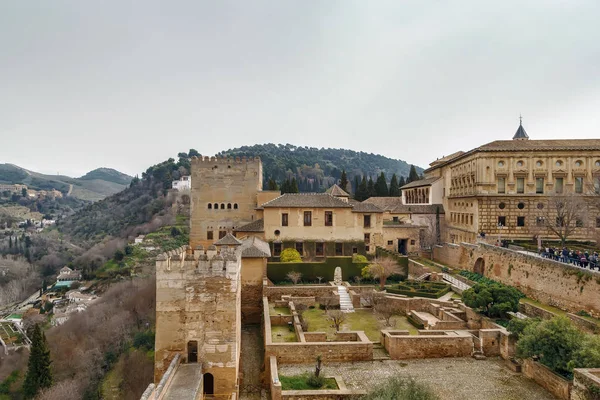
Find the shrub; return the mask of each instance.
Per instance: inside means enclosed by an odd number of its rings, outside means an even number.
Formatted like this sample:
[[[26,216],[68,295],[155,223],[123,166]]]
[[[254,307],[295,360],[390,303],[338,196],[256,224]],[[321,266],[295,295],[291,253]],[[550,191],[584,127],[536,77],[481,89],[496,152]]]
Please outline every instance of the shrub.
[[[517,312],[519,301],[524,295],[519,291],[513,287],[494,282],[492,284],[484,283],[479,283],[462,293],[462,300],[468,306],[478,310],[490,317],[497,317],[506,318],[508,311]]]
[[[302,262],[302,259],[300,253],[295,249],[291,248],[287,248],[282,251],[280,257],[280,261],[284,263],[289,263]]]
[[[321,376],[309,375],[307,379],[306,378],[306,383],[310,386],[314,388],[320,388],[324,385],[325,379]]]
[[[301,279],[302,275],[301,273],[294,271],[292,271],[287,274],[287,278],[295,284],[299,283]]]
[[[438,400],[437,396],[429,387],[410,378],[405,379],[397,377],[393,377],[383,384],[378,386],[367,394],[358,398],[361,400],[395,400],[399,399],[422,400]]]
[[[316,282],[318,276],[323,277],[323,281],[329,281],[333,280],[335,268],[339,266],[342,270],[343,280],[349,280],[355,276],[360,275],[361,269],[365,264],[361,263],[353,263],[351,257],[327,257],[324,262],[296,262],[292,263],[276,262],[269,262],[267,265],[267,276],[272,282],[277,283],[288,281],[287,274],[292,271],[296,271],[301,273],[305,282]]]
[[[134,337],[133,342],[133,346],[136,348],[143,348],[147,350],[152,350],[154,347],[155,337],[155,333],[149,330],[147,331],[137,332]]]
[[[352,262],[355,263],[368,263],[366,256],[359,254],[354,254],[352,257]]]

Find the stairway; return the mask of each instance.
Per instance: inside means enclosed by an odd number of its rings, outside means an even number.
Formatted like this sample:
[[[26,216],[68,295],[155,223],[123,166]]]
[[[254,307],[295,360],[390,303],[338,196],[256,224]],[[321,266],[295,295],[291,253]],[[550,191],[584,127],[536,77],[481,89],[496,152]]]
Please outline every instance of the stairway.
[[[415,281],[423,281],[431,275],[431,273],[425,273],[415,279]]]
[[[373,345],[373,361],[381,361],[390,360],[391,358],[388,353],[387,351],[384,347],[380,342],[374,342]]]
[[[352,301],[346,287],[344,286],[338,286],[338,292],[340,299],[340,310],[344,312],[353,312],[355,311],[353,306]]]

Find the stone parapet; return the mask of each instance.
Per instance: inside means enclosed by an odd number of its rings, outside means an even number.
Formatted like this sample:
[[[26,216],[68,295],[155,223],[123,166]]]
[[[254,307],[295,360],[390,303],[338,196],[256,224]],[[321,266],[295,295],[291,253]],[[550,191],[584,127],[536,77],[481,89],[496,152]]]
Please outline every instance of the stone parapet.
[[[561,400],[569,400],[572,384],[572,382],[558,375],[542,364],[527,358],[523,363],[522,367],[522,371],[525,376],[533,380]]]
[[[574,369],[574,378],[571,393],[571,400],[588,400],[600,397],[600,368],[593,369]]]

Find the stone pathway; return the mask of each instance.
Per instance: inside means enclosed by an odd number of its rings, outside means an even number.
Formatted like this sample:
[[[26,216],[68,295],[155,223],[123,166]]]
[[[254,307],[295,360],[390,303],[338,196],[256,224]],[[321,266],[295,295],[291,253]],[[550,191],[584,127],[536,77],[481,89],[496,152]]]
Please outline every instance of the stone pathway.
[[[359,389],[368,390],[383,383],[392,376],[411,377],[420,382],[426,383],[444,400],[552,400],[553,396],[531,380],[506,368],[504,362],[497,358],[489,358],[479,361],[472,358],[446,358],[436,359],[342,363],[324,363],[322,373],[329,375],[337,375],[341,376],[349,389]],[[290,376],[312,370],[313,365],[279,365],[279,374]]]
[[[197,394],[202,377],[202,365],[197,363],[193,363],[191,364],[180,364],[171,383],[168,387],[163,400],[193,400],[197,398]]]
[[[264,369],[263,362],[263,343],[261,329],[260,325],[246,325],[242,328],[241,335],[241,366],[242,378],[240,394],[240,399],[247,400],[257,400],[261,398],[261,373]]]

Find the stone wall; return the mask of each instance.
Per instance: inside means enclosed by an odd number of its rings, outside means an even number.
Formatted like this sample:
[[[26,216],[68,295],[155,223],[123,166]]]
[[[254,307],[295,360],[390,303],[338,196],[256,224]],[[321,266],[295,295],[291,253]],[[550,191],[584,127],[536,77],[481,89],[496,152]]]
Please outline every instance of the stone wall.
[[[263,279],[266,275],[266,266],[267,262],[265,258],[242,258],[241,281],[241,308],[242,322],[246,324],[256,324],[260,323],[262,315],[262,301]]]
[[[598,399],[600,391],[600,368],[594,369],[574,369],[574,379],[571,394],[571,400],[585,400]]]
[[[543,365],[530,359],[524,361],[522,367],[522,371],[525,376],[533,380],[561,400],[569,400],[572,383],[564,378],[556,374]]]
[[[396,334],[396,331],[387,331],[382,331],[382,343],[390,355],[391,358],[396,360],[401,359],[439,358],[444,357],[469,357],[473,352],[473,336],[465,332],[453,332],[449,334],[441,330],[438,334],[417,335]]]
[[[524,314],[530,317],[537,317],[543,319],[550,319],[556,316],[557,314],[528,303],[519,303],[519,311]],[[565,313],[566,317],[570,319],[578,328],[585,332],[594,334],[598,332],[599,328],[597,324],[593,322],[575,314],[571,313]]]
[[[430,273],[431,272],[430,268],[426,267],[426,266],[411,259],[409,259],[408,262],[408,271],[409,277],[416,278],[426,273]]]
[[[283,285],[279,286],[265,285],[263,288],[263,296],[267,296],[269,300],[278,300],[287,295],[294,297],[327,297],[337,295],[337,289],[335,286],[327,285]]]
[[[600,275],[576,267],[530,255],[520,253],[506,249],[481,243],[477,245],[470,245],[463,243],[459,245],[448,244],[434,247],[434,259],[454,267],[481,273],[487,277],[518,288],[529,297],[544,303],[572,312],[584,310],[596,317],[600,316],[600,302],[598,302],[598,292],[600,292]]]

